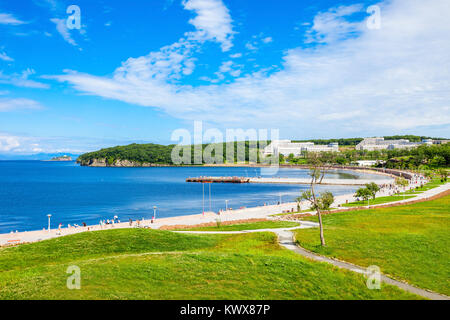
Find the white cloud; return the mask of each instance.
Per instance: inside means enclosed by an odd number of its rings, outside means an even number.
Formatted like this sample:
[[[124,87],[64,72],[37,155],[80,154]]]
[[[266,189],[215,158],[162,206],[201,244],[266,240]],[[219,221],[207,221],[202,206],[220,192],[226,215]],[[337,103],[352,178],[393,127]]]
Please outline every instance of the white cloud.
[[[6,13],[0,13],[0,24],[13,25],[20,25],[25,23],[14,16],[14,15]]]
[[[66,153],[79,154],[97,150],[104,147],[110,147],[133,143],[148,143],[148,141],[128,140],[121,140],[105,138],[100,139],[80,136],[71,136],[67,137],[63,136],[47,137],[27,135],[0,131],[0,153],[5,154],[10,156],[15,155],[29,155],[39,153]]]
[[[228,57],[235,59],[233,58],[238,58],[242,57],[242,53],[238,53],[234,54],[232,54]]]
[[[43,108],[43,106],[38,102],[34,100],[22,98],[0,98],[0,112],[4,112],[20,110],[27,109],[38,110]]]
[[[11,62],[15,60],[14,59],[10,57],[4,52],[0,52],[0,60]]]
[[[75,40],[73,40],[69,31],[66,24],[66,20],[64,19],[53,18],[49,20],[54,23],[56,26],[56,30],[58,31],[65,41],[74,46],[77,46],[77,44]]]
[[[248,41],[245,45],[246,48],[251,51],[254,51],[258,49],[256,45],[256,43],[249,42]]]
[[[269,37],[264,36],[264,33],[261,32],[261,33],[252,36],[252,40],[247,42],[245,45],[246,48],[251,51],[257,51],[261,45],[262,44],[267,44],[273,42],[273,41],[272,37],[267,36]]]
[[[446,0],[437,0],[424,2],[420,0],[394,0],[381,4],[382,29],[376,30],[363,29],[364,21],[345,22],[345,17],[356,10],[354,6],[331,9],[325,20],[321,13],[311,28],[310,40],[320,42],[319,46],[304,48],[300,47],[285,51],[281,70],[268,74],[263,70],[237,78],[232,84],[212,84],[194,87],[171,82],[169,77],[158,77],[159,73],[172,74],[168,72],[149,72],[148,60],[143,57],[129,60],[116,70],[112,77],[102,77],[71,71],[56,77],[59,81],[66,81],[81,92],[143,106],[160,108],[172,116],[187,120],[204,120],[221,127],[280,127],[285,134],[323,136],[326,131],[329,136],[344,135],[372,135],[381,132],[390,133],[422,127],[441,127],[448,131],[450,120],[449,108],[450,104],[450,44],[448,37],[450,26],[443,12],[450,12],[450,3]],[[183,65],[179,62],[172,65]]]
[[[188,39],[199,41],[211,40],[220,43],[223,51],[228,51],[232,46],[233,33],[232,26],[232,20],[228,9],[221,0],[187,0],[183,1],[183,5],[186,10],[194,11],[197,16],[189,20],[189,23],[193,25],[198,31],[188,33],[187,35]]]
[[[195,63],[196,59],[192,57],[193,53],[197,51],[200,45],[205,41],[215,41],[221,43],[221,47],[225,51],[231,47],[232,32],[231,21],[228,10],[220,0],[192,0],[183,2],[185,9],[196,12],[196,17],[190,20],[190,23],[196,27],[197,31],[185,33],[185,37],[170,45],[165,46],[158,51],[149,53],[148,55],[136,58],[130,58],[121,64],[123,65],[115,70],[114,79],[128,78],[129,79],[153,81],[160,83],[167,81],[175,81],[184,76],[192,74],[195,68]]]
[[[357,21],[351,22],[346,19],[356,13],[360,13],[365,9],[361,3],[348,6],[340,6],[336,8],[332,8],[326,12],[320,13],[315,16],[312,27],[308,31],[308,41],[311,42],[315,41],[316,42],[330,43],[336,41],[341,40],[361,32],[365,25],[364,21]]]
[[[0,134],[0,152],[9,152],[16,148],[20,147],[20,143],[18,138],[13,136],[4,135]]]
[[[0,71],[0,83],[9,84],[20,87],[36,88],[45,89],[49,88],[49,85],[43,83],[28,79],[30,76],[35,74],[35,70],[29,68],[25,70],[20,74],[15,73],[11,75],[7,75]]]

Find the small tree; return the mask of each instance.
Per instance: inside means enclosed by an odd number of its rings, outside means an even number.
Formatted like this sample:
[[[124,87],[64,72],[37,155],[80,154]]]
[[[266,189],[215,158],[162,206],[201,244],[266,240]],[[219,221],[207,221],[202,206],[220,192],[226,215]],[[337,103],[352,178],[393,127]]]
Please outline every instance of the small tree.
[[[430,179],[434,176],[433,175],[432,171],[428,170],[426,171],[425,171],[424,175],[426,178],[432,180]]]
[[[295,158],[294,154],[292,153],[290,153],[288,157],[288,161],[289,163],[293,163]]]
[[[321,245],[325,247],[325,242],[323,230],[323,225],[321,213],[321,210],[328,210],[329,208],[324,207],[324,204],[328,203],[329,200],[324,200],[323,196],[317,197],[315,193],[315,188],[316,184],[320,184],[327,170],[323,166],[324,160],[319,153],[307,153],[307,160],[310,165],[310,173],[309,173],[311,177],[310,190],[303,192],[300,198],[303,200],[307,200],[311,204],[311,208],[317,212],[319,223],[320,233],[320,237]],[[331,196],[327,195],[326,197],[328,198]]]
[[[323,225],[321,213],[324,210],[329,211],[331,206],[334,201],[334,197],[332,193],[327,191],[327,192],[322,193],[318,196],[316,196],[313,190],[308,190],[303,192],[300,198],[303,200],[307,200],[311,205],[311,209],[316,211],[318,216],[319,221],[320,235],[321,245],[324,246],[326,245],[325,242],[323,230]]]
[[[370,183],[365,185],[367,189],[371,192],[372,199],[375,200],[376,196],[376,194],[380,189],[378,185],[376,183],[372,182]]]
[[[395,182],[396,185],[403,188],[404,190],[404,198],[405,200],[405,196],[406,188],[409,184],[408,180],[405,179],[401,177],[400,177],[396,179]]]
[[[438,172],[439,177],[440,175],[441,181],[442,182],[446,182],[447,180],[447,178],[448,174],[446,169],[439,169]]]
[[[364,201],[368,201],[372,196],[372,192],[366,187],[360,187],[356,192],[354,196],[355,197],[359,200],[359,199],[363,199]],[[369,204],[369,202],[368,202],[368,206]]]
[[[295,197],[295,200],[297,204],[297,211],[300,212],[301,210],[301,203],[302,199],[301,197],[297,197],[296,199]]]
[[[322,193],[321,194],[318,200],[321,211],[322,210],[330,211],[331,206],[334,202],[334,197],[332,193],[328,191]]]

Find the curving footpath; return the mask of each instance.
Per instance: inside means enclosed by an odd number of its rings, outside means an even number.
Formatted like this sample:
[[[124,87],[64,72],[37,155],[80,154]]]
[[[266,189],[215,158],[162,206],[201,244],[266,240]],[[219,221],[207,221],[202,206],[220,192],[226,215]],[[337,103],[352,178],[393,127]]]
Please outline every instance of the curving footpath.
[[[367,275],[367,269],[347,262],[341,261],[316,254],[296,245],[292,231],[293,230],[318,227],[319,223],[302,221],[300,226],[288,228],[270,229],[243,230],[241,231],[173,231],[178,233],[205,234],[238,234],[260,232],[272,232],[276,234],[278,238],[278,243],[282,246],[309,259],[321,262],[325,262],[337,267],[362,274]],[[381,281],[409,292],[431,300],[450,300],[450,297],[430,291],[418,288],[409,284],[391,278],[385,275],[381,274]]]

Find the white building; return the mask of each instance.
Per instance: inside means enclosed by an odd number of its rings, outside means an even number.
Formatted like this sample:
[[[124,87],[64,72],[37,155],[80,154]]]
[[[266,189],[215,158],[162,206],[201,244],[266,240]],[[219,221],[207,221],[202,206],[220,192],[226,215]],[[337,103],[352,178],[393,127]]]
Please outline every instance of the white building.
[[[356,146],[356,150],[365,150],[372,151],[377,150],[408,149],[414,148],[424,144],[433,144],[429,141],[419,142],[411,142],[406,139],[390,140],[386,140],[380,136],[375,138],[366,138],[362,141]]]
[[[386,162],[382,160],[358,160],[354,162],[357,165],[361,167],[370,167],[379,164],[379,163],[383,164]]]
[[[332,143],[328,145],[316,145],[312,142],[304,142],[294,143],[289,140],[273,140],[269,145],[265,147],[263,151],[263,155],[266,156],[278,154],[279,155],[288,156],[292,154],[297,157],[307,152],[339,152],[339,148],[338,143]]]

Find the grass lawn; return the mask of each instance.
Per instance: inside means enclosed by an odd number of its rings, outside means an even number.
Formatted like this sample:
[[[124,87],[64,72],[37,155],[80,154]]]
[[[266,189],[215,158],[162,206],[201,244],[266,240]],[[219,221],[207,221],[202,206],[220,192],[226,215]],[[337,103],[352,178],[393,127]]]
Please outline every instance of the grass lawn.
[[[184,229],[179,229],[185,231],[232,231],[251,230],[264,229],[287,228],[299,226],[299,223],[295,222],[281,221],[258,221],[260,222],[243,223],[227,225],[221,225],[220,227],[214,226],[194,228]]]
[[[411,196],[388,196],[375,198],[375,200],[371,199],[369,201],[370,206],[371,205],[387,203],[407,199],[413,198],[414,196],[409,195]],[[354,201],[356,202],[351,202],[347,204],[342,204],[342,207],[354,207],[367,206],[368,202],[366,201]]]
[[[366,280],[362,275],[337,269],[327,264],[310,261],[278,245],[275,235],[267,232],[231,235],[199,235],[177,234],[172,232],[142,229],[124,229],[82,233],[32,244],[27,244],[0,250],[0,299],[414,299],[418,297],[388,285],[382,285],[381,290],[369,290],[366,286]],[[81,290],[69,290],[66,286],[68,275],[65,270],[72,265],[78,266],[81,271]]]
[[[324,249],[320,245],[317,229],[305,229],[296,231],[296,239],[302,247],[321,254],[334,257],[363,266],[378,265],[382,272],[407,281],[417,286],[450,295],[450,195],[436,200],[407,205],[388,208],[379,208],[330,214],[323,217],[325,238],[327,245]],[[317,217],[312,217],[307,219],[315,221]]]
[[[282,213],[270,215],[273,216],[284,216],[289,215],[298,214],[315,211],[310,209],[305,209],[303,210],[294,212]],[[334,210],[338,208],[330,208],[330,210]]]
[[[438,178],[431,178],[433,179],[422,187],[418,187],[418,188],[413,190],[416,192],[421,192],[425,191],[438,187],[447,183],[448,182],[440,182],[442,181]]]

